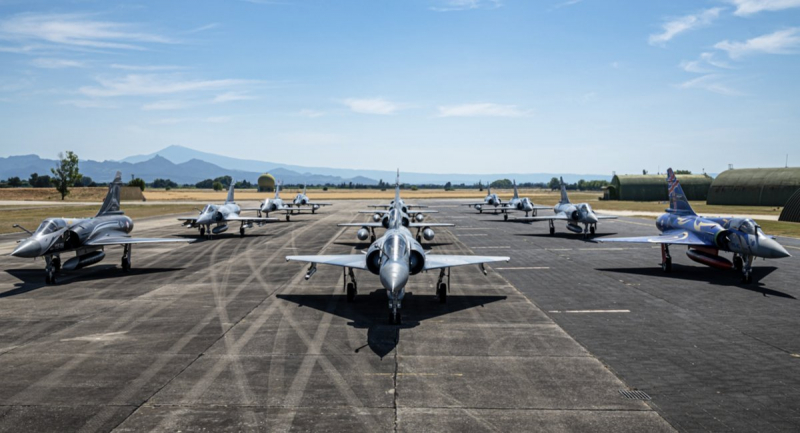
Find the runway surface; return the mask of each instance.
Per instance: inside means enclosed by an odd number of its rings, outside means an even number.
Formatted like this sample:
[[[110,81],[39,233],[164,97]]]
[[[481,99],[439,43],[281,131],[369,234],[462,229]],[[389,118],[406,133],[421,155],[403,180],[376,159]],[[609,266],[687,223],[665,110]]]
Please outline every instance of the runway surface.
[[[368,246],[335,223],[366,220],[367,216],[354,213],[368,202],[346,201],[311,214],[253,229],[240,239],[238,230],[188,245],[150,245],[133,249],[133,272],[123,275],[119,266],[121,248],[108,248],[105,262],[61,276],[57,286],[44,286],[43,262],[6,257],[0,263],[0,431],[620,431],[695,431],[720,430],[796,431],[800,425],[800,318],[798,257],[757,263],[754,285],[740,285],[738,275],[696,265],[674,248],[674,273],[661,274],[658,250],[646,245],[620,246],[588,242],[558,226],[556,236],[547,235],[547,226],[511,223],[444,201],[428,203],[442,211],[433,219],[458,224],[427,244],[437,253],[509,255],[513,261],[490,266],[486,277],[475,267],[453,269],[451,292],[444,306],[433,297],[437,272],[412,276],[403,309],[403,326],[388,326],[388,306],[376,275],[358,272],[359,294],[355,303],[346,303],[341,269],[321,267],[311,280],[304,281],[305,265],[284,262],[285,255],[357,253]],[[599,236],[654,234],[653,221],[625,218],[599,223]],[[133,232],[139,236],[197,236],[170,217],[141,221]],[[14,245],[14,236],[0,237],[0,253],[7,254]],[[800,252],[800,241],[780,239],[796,257]],[[622,394],[642,390],[632,400]]]

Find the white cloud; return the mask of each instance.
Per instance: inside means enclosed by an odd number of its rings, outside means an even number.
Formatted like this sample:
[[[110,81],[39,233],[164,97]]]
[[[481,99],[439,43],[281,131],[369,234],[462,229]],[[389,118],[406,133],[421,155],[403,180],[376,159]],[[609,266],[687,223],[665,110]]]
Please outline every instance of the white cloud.
[[[703,74],[711,72],[714,68],[731,69],[733,68],[725,62],[715,59],[714,53],[708,52],[703,52],[697,60],[689,61],[685,60],[679,64],[684,71],[692,73],[703,73]]]
[[[31,61],[34,67],[49,69],[74,68],[81,68],[86,66],[83,62],[72,60],[67,59],[47,58],[38,58]]]
[[[157,101],[152,103],[144,104],[141,108],[146,111],[171,110],[176,110],[186,108],[192,105],[185,101],[173,100],[163,100],[161,101]]]
[[[459,11],[479,9],[494,9],[502,6],[501,0],[440,0],[436,2],[437,6],[430,7],[431,10],[439,12]]]
[[[192,29],[185,32],[183,32],[189,34],[201,32],[219,27],[219,23],[212,23]]]
[[[256,82],[251,80],[229,79],[207,80],[181,80],[171,75],[167,76],[152,74],[141,75],[133,74],[120,78],[113,79],[101,78],[97,79],[99,86],[85,86],[80,88],[79,92],[85,95],[93,97],[134,96],[143,95],[156,95],[177,93],[195,91],[216,90],[251,84]]]
[[[649,35],[649,43],[652,45],[663,45],[677,35],[692,29],[708,25],[718,17],[723,8],[715,8],[707,9],[696,14],[692,14],[677,18],[667,22],[662,25],[663,32],[656,34]]]
[[[523,117],[531,114],[530,110],[521,110],[515,105],[503,105],[492,103],[476,103],[472,104],[467,104],[448,106],[438,106],[438,117]]]
[[[800,44],[800,28],[790,28],[750,39],[744,42],[731,42],[727,40],[718,43],[713,47],[727,52],[730,57],[734,59],[750,54],[764,53],[775,54],[792,54]]]
[[[708,74],[697,78],[692,79],[678,85],[679,88],[686,89],[690,89],[694,88],[706,90],[715,93],[731,96],[735,96],[742,95],[742,93],[728,86],[723,80],[722,76],[715,74]]]
[[[582,2],[584,0],[567,0],[553,6],[551,9],[552,10],[561,8],[575,5]]]
[[[218,95],[213,98],[212,102],[217,103],[245,100],[251,100],[256,99],[256,97],[245,93],[239,92],[227,92],[222,94]]]
[[[87,99],[89,100],[67,100],[59,102],[62,105],[71,105],[78,108],[116,108],[115,105],[103,100]]]
[[[300,116],[310,118],[316,118],[324,116],[327,113],[320,111],[308,109],[302,109],[304,110],[300,110],[297,114]]]
[[[181,123],[226,123],[233,119],[231,116],[215,116],[211,117],[201,118],[187,117],[183,117],[163,118],[155,120],[150,123],[157,125],[173,125]]]
[[[0,21],[0,39],[15,41],[20,43],[41,42],[74,48],[87,48],[141,50],[145,48],[142,44],[162,44],[175,43],[176,41],[160,35],[138,31],[130,24],[108,21],[95,20],[91,15],[81,14],[38,14],[26,13],[12,16]]]
[[[800,0],[729,0],[730,3],[736,6],[735,15],[744,16],[755,14],[762,11],[777,11],[792,8],[800,7]]]
[[[172,65],[138,65],[116,64],[112,64],[109,66],[113,69],[127,70],[134,71],[145,71],[149,72],[164,71],[183,69],[183,67]]]
[[[372,98],[362,99],[350,98],[342,101],[350,110],[357,113],[366,114],[388,115],[393,114],[404,107],[400,104],[394,103],[381,98]]]

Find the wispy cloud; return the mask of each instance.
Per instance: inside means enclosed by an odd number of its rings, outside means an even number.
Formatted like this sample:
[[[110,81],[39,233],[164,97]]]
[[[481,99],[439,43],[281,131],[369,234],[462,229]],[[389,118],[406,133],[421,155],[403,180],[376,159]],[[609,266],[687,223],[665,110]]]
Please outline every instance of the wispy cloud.
[[[79,108],[116,108],[116,105],[112,104],[105,100],[87,99],[89,100],[68,100],[60,101],[59,104],[64,105],[70,105]]]
[[[795,27],[756,37],[743,42],[731,42],[727,40],[715,44],[714,47],[721,50],[726,51],[731,58],[735,59],[746,55],[762,53],[777,54],[790,54],[796,52],[795,50],[800,44],[800,28]]]
[[[742,93],[730,87],[725,81],[725,77],[715,74],[708,74],[697,78],[689,80],[678,85],[679,88],[686,89],[701,89],[715,93],[730,96],[735,96],[742,95]]]
[[[696,14],[692,14],[684,16],[665,22],[662,26],[663,31],[660,33],[649,35],[649,43],[652,45],[662,45],[669,41],[677,35],[684,32],[700,27],[708,25],[718,17],[723,8],[716,7],[704,10]]]
[[[698,59],[690,61],[685,60],[679,64],[684,71],[692,73],[710,73],[714,68],[731,69],[733,68],[726,62],[715,59],[715,54],[710,52],[705,52],[700,55]]]
[[[117,64],[112,64],[109,66],[113,69],[136,71],[149,72],[166,71],[184,69],[183,67],[174,65],[139,65]]]
[[[575,5],[582,2],[584,0],[567,0],[556,4],[552,6],[550,10],[558,9]]]
[[[156,120],[150,122],[155,125],[173,125],[183,123],[227,123],[234,118],[231,116],[214,116],[210,117],[201,118],[193,117],[181,117],[163,118]]]
[[[736,6],[735,14],[741,16],[746,16],[758,13],[762,11],[777,11],[792,8],[800,7],[800,0],[728,0],[728,2]]]
[[[74,60],[53,58],[37,58],[31,61],[32,65],[39,68],[50,69],[75,68],[81,68],[86,66],[83,62]]]
[[[316,118],[324,116],[326,113],[322,111],[313,110],[309,109],[302,109],[304,110],[300,110],[297,114],[300,116],[310,118]]]
[[[530,110],[523,110],[514,105],[504,105],[492,103],[475,103],[471,104],[466,104],[447,106],[438,106],[438,117],[523,117],[531,114]]]
[[[216,90],[256,83],[252,80],[228,79],[206,80],[191,80],[179,79],[171,75],[146,74],[142,75],[134,74],[118,78],[98,78],[99,86],[85,86],[80,88],[79,92],[85,95],[93,97],[134,96],[147,95],[159,95],[195,91]]]
[[[197,33],[213,29],[218,27],[221,25],[218,23],[211,23],[204,25],[184,32],[184,33],[189,34]]]
[[[461,11],[479,9],[495,9],[502,6],[502,0],[438,0],[435,7],[433,6],[428,9],[439,12]]]
[[[0,39],[16,42],[23,46],[29,46],[44,43],[44,47],[52,48],[53,45],[74,48],[89,48],[135,50],[145,50],[145,44],[164,44],[177,43],[173,39],[152,33],[137,31],[134,25],[119,22],[96,20],[93,15],[83,14],[38,14],[26,13],[12,16],[0,21]]]
[[[229,102],[236,101],[247,100],[251,100],[256,99],[256,97],[242,92],[228,92],[218,95],[213,98],[212,102],[217,103]]]
[[[350,98],[342,101],[342,103],[354,112],[364,114],[390,115],[405,107],[401,104],[396,103],[380,98],[372,98],[362,99]]]

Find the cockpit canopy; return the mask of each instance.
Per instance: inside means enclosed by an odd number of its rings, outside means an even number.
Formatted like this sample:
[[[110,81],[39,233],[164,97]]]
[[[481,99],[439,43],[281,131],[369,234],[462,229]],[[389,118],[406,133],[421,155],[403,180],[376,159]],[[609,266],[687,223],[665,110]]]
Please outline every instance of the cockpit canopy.
[[[588,205],[590,204],[588,203],[582,203],[581,202],[580,207],[581,212],[591,213],[592,211],[592,207]]]
[[[33,234],[39,236],[46,235],[54,232],[64,227],[66,227],[66,223],[61,219],[55,218],[51,218],[43,221]]]
[[[407,241],[403,236],[396,235],[386,239],[382,246],[382,254],[384,258],[391,260],[400,260],[405,256],[409,248]]]
[[[203,214],[215,211],[216,210],[216,206],[209,204],[205,206],[201,212]]]
[[[761,233],[760,228],[755,222],[755,221],[749,218],[733,218],[729,224],[729,228],[738,230],[749,235],[754,235],[757,233]]]

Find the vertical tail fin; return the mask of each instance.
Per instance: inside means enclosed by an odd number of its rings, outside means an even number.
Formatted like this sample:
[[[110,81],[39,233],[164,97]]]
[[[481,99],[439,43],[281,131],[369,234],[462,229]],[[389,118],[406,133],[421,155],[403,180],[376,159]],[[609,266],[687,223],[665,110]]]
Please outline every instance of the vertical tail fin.
[[[277,199],[279,198],[280,190],[282,185],[282,181],[280,181],[276,183],[275,192],[274,198]]]
[[[560,203],[563,204],[570,203],[567,192],[566,185],[563,180],[563,177],[560,177],[561,198],[561,199]]]
[[[394,202],[394,203],[399,206],[400,198],[400,180],[399,167],[397,170],[395,195]]]
[[[696,215],[689,203],[681,186],[672,169],[668,167],[667,174],[668,196],[669,198],[670,208],[666,209],[667,212],[682,215]]]
[[[110,215],[117,214],[123,214],[120,210],[120,189],[122,185],[121,172],[117,170],[114,180],[109,185],[109,189],[101,207],[96,216]]]
[[[306,195],[307,187],[307,186],[305,183],[303,189],[302,194],[305,195]]]
[[[519,196],[517,186],[514,178],[513,183],[513,198],[515,199],[519,199]]]
[[[492,194],[491,190],[491,186],[487,186],[487,195],[491,195]]]
[[[229,189],[226,200],[226,204],[229,203],[234,203],[234,188],[235,180],[231,178],[231,182],[229,188]]]

